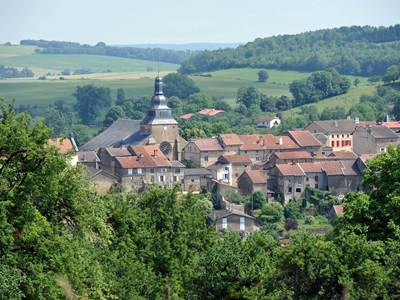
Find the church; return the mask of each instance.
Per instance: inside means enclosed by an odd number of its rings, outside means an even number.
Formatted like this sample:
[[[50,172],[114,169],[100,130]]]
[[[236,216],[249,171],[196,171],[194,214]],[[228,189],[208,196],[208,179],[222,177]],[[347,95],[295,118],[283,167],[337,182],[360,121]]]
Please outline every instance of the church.
[[[163,92],[163,87],[162,78],[158,76],[155,78],[154,94],[151,101],[151,108],[143,120],[119,119],[115,121],[111,126],[89,141],[79,149],[87,152],[91,150],[96,151],[100,148],[107,147],[125,147],[137,145],[157,145],[164,155],[171,160],[180,160],[183,149],[187,142],[179,135],[179,129],[178,122],[173,118],[171,110],[167,104],[167,100]]]

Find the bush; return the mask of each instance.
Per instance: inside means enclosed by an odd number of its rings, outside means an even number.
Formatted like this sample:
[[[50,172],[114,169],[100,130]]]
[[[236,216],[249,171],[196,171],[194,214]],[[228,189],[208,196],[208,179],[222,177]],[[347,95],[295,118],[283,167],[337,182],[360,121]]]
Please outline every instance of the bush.
[[[302,206],[302,200],[295,200],[297,201],[293,201],[287,204],[285,207],[284,213],[286,218],[298,219],[302,218],[302,214],[301,210]]]
[[[287,220],[286,218],[285,225],[285,229],[288,230],[296,230],[298,227],[298,221],[296,219],[288,218]]]
[[[304,222],[304,224],[310,225],[314,223],[314,217],[310,216],[306,216]]]

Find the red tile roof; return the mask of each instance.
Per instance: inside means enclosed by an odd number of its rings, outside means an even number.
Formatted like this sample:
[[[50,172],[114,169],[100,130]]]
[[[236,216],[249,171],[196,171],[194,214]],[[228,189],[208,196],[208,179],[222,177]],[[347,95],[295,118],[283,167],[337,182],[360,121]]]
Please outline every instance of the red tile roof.
[[[193,140],[192,141],[200,150],[201,151],[223,151],[223,149],[219,142],[216,138],[207,138],[203,139],[199,139]]]
[[[290,137],[300,146],[302,147],[321,146],[321,144],[309,131],[305,130],[298,130],[294,131],[290,131],[288,132]]]
[[[382,125],[387,127],[391,129],[400,129],[400,121],[390,121],[388,122],[383,122]]]
[[[299,163],[300,168],[306,173],[321,173],[322,171],[322,169],[320,163],[316,162],[307,162],[305,163]]]
[[[244,144],[255,144],[259,143],[260,139],[260,136],[256,134],[251,134],[247,135],[239,135],[239,137],[243,143]]]
[[[276,167],[280,173],[284,176],[304,176],[304,172],[303,171],[298,165],[299,164],[276,164]]]
[[[182,119],[187,120],[191,118],[191,116],[192,118],[194,114],[192,113],[186,113],[188,114],[184,114],[179,117]]]
[[[358,157],[354,152],[350,151],[335,151],[330,154],[329,155],[329,156],[334,157],[340,159],[356,159]]]
[[[297,159],[311,159],[312,157],[310,153],[305,151],[285,151],[283,152],[275,152],[275,154],[274,154],[277,158],[282,160]]]
[[[212,108],[208,108],[204,109],[198,112],[198,114],[208,116],[213,116],[226,112],[223,110],[219,110]]]
[[[66,138],[56,138],[48,140],[48,145],[56,147],[59,153],[66,154],[66,153],[75,152],[75,149],[70,139]]]
[[[300,147],[288,136],[275,136],[271,134],[267,134],[262,137],[263,143],[266,149],[276,150],[283,149],[297,149]]]
[[[343,175],[343,169],[342,171],[343,166],[340,161],[322,161],[320,163],[323,170],[327,175]]]
[[[261,144],[243,144],[245,145],[241,145],[240,148],[241,151],[261,151],[265,149],[265,147]]]
[[[243,173],[246,173],[254,185],[255,184],[263,184],[267,182],[267,178],[264,173],[260,170],[247,170]]]
[[[122,168],[126,168],[133,169],[139,168],[154,167],[154,165],[150,163],[143,158],[141,158],[137,156],[126,156],[122,157],[117,157],[115,158],[119,163]]]
[[[171,163],[165,156],[159,148],[155,145],[148,145],[144,146],[131,146],[131,148],[134,153],[137,156],[148,164],[148,167],[171,167]]]
[[[250,164],[252,163],[251,159],[247,156],[241,155],[225,155],[221,157],[221,160],[223,160],[229,163],[234,164],[240,164],[242,163],[247,164],[245,163]]]
[[[219,135],[219,137],[226,146],[231,146],[242,145],[243,143],[239,136],[237,134],[231,133],[233,134],[223,134]]]

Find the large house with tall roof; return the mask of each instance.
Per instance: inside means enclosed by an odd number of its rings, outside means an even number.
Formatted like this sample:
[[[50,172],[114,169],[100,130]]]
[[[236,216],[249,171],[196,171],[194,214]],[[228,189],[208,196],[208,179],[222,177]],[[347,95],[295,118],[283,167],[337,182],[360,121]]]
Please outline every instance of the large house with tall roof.
[[[356,128],[353,136],[354,142],[353,150],[358,154],[377,153],[382,153],[386,152],[389,145],[396,145],[400,143],[400,138],[399,134],[395,132],[386,126],[376,125],[365,127],[360,127]]]
[[[171,110],[167,104],[167,100],[163,93],[161,76],[155,79],[154,94],[151,101],[151,108],[143,120],[138,120],[120,119],[115,121],[111,126],[82,146],[81,150],[85,151],[92,150],[97,150],[106,147],[126,147],[132,145],[154,145],[158,147],[166,157],[172,160],[176,160],[181,159],[181,154],[182,150],[187,143],[179,134],[178,122],[172,116]]]

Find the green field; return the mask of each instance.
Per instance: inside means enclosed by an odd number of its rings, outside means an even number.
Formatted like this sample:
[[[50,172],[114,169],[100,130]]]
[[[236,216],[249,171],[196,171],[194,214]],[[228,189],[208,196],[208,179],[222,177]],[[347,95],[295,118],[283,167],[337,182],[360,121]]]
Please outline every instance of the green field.
[[[360,96],[365,95],[370,95],[374,93],[376,89],[376,86],[370,85],[360,85],[356,87],[351,87],[349,91],[345,94],[325,99],[316,103],[304,105],[304,107],[311,106],[315,106],[320,113],[326,108],[333,108],[339,106],[345,109],[345,110],[349,110],[351,107],[360,102]],[[293,117],[301,113],[301,107],[297,107],[283,112],[283,116],[287,118],[289,117]]]
[[[36,76],[46,75],[47,72],[56,74],[65,69],[75,70],[78,69],[88,69],[93,72],[97,73],[110,71],[115,72],[143,72],[149,69],[156,70],[158,66],[161,71],[175,71],[179,66],[175,64],[160,62],[157,67],[157,63],[151,61],[116,57],[95,55],[64,55],[42,54],[38,54],[34,52],[35,47],[23,46],[0,46],[0,65],[22,68],[25,67],[32,69]]]

